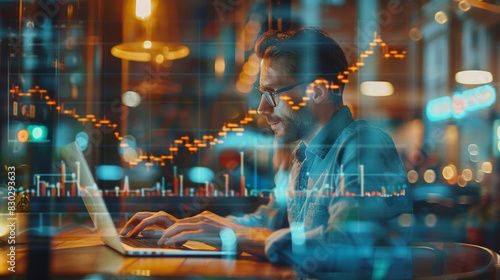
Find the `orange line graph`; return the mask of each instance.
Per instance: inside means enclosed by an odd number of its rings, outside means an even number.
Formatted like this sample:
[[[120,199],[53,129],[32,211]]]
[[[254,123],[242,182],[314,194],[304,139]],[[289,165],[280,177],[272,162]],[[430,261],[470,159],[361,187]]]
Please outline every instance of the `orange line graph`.
[[[172,165],[174,160],[177,155],[180,147],[183,146],[188,149],[191,153],[196,153],[202,148],[211,148],[215,145],[222,144],[229,133],[236,133],[237,136],[243,136],[245,131],[244,126],[249,124],[254,121],[253,115],[257,114],[256,110],[250,108],[243,119],[236,123],[232,122],[225,123],[216,135],[203,135],[201,140],[194,138],[191,142],[189,136],[184,136],[174,140],[169,149],[170,155],[157,155],[144,153],[139,149],[139,155],[134,159],[128,161],[129,167],[132,168],[140,163],[144,163],[148,170],[150,166],[156,165],[165,166],[165,161],[169,160]],[[13,99],[15,95],[22,96],[30,96],[33,94],[39,94],[41,100],[45,100],[46,104],[50,106],[50,110],[55,107],[59,114],[66,115],[75,119],[84,125],[88,122],[93,124],[96,128],[106,126],[115,129],[119,126],[106,118],[100,119],[91,114],[84,116],[77,115],[75,109],[65,109],[63,103],[58,107],[56,100],[50,98],[47,94],[47,90],[41,89],[37,86],[24,93],[20,91],[19,86],[15,86],[10,91]],[[405,50],[400,53],[389,49],[388,45],[382,41],[381,37],[375,32],[373,41],[369,43],[369,50],[361,52],[359,59],[346,71],[338,74],[337,78],[341,83],[346,84],[350,81],[344,76],[357,71],[364,66],[364,59],[374,54],[374,47],[382,47],[384,58],[404,58],[406,54]],[[306,105],[310,98],[306,96],[302,97],[302,102],[296,104],[286,96],[279,97],[289,104],[293,110],[298,110]],[[326,83],[327,88],[337,89],[341,86],[318,78],[314,83]],[[123,138],[119,132],[113,133],[120,142]],[[129,146],[125,143],[120,143],[120,147],[126,148]],[[126,161],[122,156],[122,160]]]

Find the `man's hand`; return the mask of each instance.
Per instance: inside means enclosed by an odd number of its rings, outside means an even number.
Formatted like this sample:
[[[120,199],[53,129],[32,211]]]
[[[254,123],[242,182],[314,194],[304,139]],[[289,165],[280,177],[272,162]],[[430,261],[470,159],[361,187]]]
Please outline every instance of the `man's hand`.
[[[250,228],[242,226],[208,211],[206,211],[198,215],[180,220],[166,229],[158,242],[159,245],[168,244],[166,245],[183,244],[189,240],[202,242],[220,249],[222,245],[220,231],[225,228],[229,228],[235,232],[238,244],[238,251],[242,251],[264,258],[266,257],[264,249],[266,239],[273,231],[266,228]]]
[[[130,237],[135,237],[143,230],[148,227],[157,226],[161,228],[166,229],[176,223],[180,219],[178,219],[171,215],[162,211],[156,213],[152,212],[138,212],[128,221],[120,232],[120,235],[126,235]]]

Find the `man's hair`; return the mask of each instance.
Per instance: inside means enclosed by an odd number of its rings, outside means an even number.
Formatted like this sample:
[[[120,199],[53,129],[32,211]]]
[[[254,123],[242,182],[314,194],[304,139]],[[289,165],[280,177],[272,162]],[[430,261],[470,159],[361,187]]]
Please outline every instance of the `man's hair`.
[[[334,91],[334,93],[342,93],[345,85],[338,79],[338,75],[348,71],[348,66],[345,54],[341,48],[335,40],[329,37],[327,33],[317,28],[311,27],[307,27],[299,29],[283,32],[272,30],[265,32],[258,40],[255,46],[255,52],[260,59],[269,59],[274,62],[278,62],[288,74],[296,76],[297,80],[302,81],[313,81],[318,78],[322,78],[328,81],[340,86],[340,91]],[[344,75],[345,79],[347,79],[347,75]]]

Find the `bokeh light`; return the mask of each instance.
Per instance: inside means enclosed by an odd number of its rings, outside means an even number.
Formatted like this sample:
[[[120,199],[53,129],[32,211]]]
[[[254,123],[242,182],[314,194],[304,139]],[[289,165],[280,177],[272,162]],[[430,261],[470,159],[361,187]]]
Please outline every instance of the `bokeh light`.
[[[439,24],[443,24],[447,22],[448,21],[448,17],[447,17],[446,13],[445,13],[442,11],[437,11],[435,15],[435,19]]]
[[[254,88],[250,85],[247,85],[242,82],[243,81],[238,80],[236,84],[236,86],[237,90],[241,93],[248,93]]]
[[[139,159],[139,155],[138,151],[134,148],[130,147],[128,147],[124,149],[123,154],[123,159],[127,162],[133,162]]]
[[[434,227],[437,223],[437,216],[434,214],[427,214],[425,218],[425,222],[426,226],[430,227]]]
[[[414,41],[418,41],[422,39],[422,35],[419,29],[417,28],[414,28],[410,29],[409,33],[409,37]]]
[[[163,54],[157,54],[155,58],[156,63],[161,64],[165,61],[165,58]]]
[[[214,173],[211,169],[204,167],[194,167],[189,170],[189,171],[188,175],[190,180],[195,183],[203,183],[208,181],[208,182],[212,181],[214,177]]]
[[[233,149],[226,149],[220,153],[219,160],[222,166],[226,167],[231,169],[234,168],[240,164],[240,154],[237,150]]]
[[[458,3],[458,7],[463,11],[466,12],[471,9],[471,4],[466,0],[462,0]]]
[[[488,174],[492,172],[492,164],[489,162],[483,162],[481,166],[481,168],[484,172]]]
[[[122,178],[124,173],[122,167],[114,165],[101,165],[96,167],[96,175],[97,179],[102,180],[110,181],[119,180]]]
[[[457,184],[461,187],[465,187],[467,184],[467,179],[466,181],[463,175],[459,175],[457,178]]]
[[[419,177],[418,172],[414,170],[410,170],[407,175],[408,179],[409,182],[411,183],[415,183],[417,182]]]
[[[28,139],[35,141],[42,141],[47,139],[48,134],[47,127],[43,125],[29,125],[27,128],[29,134]]]
[[[455,175],[456,174],[455,172],[454,165],[449,165],[445,167],[444,166],[442,173],[444,179],[448,180],[452,179]]]
[[[133,148],[137,146],[136,140],[134,136],[130,135],[125,135],[120,142],[120,147],[124,148],[127,147],[131,147]]]
[[[472,179],[472,175],[473,175],[471,170],[469,169],[465,169],[462,171],[462,175],[466,181],[471,181]]]
[[[430,169],[427,169],[424,173],[424,179],[426,183],[434,183],[436,178],[436,174],[434,170]]]
[[[79,145],[81,150],[83,151],[86,149],[87,149],[89,142],[89,137],[87,133],[85,132],[80,132],[76,135],[75,140]]]
[[[39,139],[42,136],[43,132],[41,128],[39,127],[37,127],[33,129],[33,136],[35,139]]]
[[[398,218],[398,222],[400,226],[405,227],[410,227],[413,223],[413,219],[412,215],[407,213],[402,213]]]
[[[126,91],[122,96],[122,100],[123,104],[129,107],[137,107],[141,102],[141,95],[134,91]]]
[[[468,147],[468,151],[470,155],[477,155],[479,154],[479,150],[477,145],[475,144],[470,144]]]
[[[224,74],[225,68],[225,61],[223,56],[220,56],[216,58],[214,67],[216,75],[218,76],[222,76]]]
[[[476,179],[475,181],[479,183],[483,181],[485,176],[485,172],[482,170],[478,170],[476,175]]]
[[[29,136],[29,134],[27,130],[25,129],[20,130],[17,134],[17,137],[19,141],[19,142],[23,143],[27,141]]]
[[[475,154],[476,155],[471,154],[470,153],[469,158],[472,162],[478,162],[479,160],[479,155]]]

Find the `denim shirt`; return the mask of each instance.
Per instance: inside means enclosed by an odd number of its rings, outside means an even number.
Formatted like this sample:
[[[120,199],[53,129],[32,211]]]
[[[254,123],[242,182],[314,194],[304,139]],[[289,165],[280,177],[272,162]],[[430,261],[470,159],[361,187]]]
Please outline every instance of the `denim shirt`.
[[[242,217],[227,217],[235,222],[244,225],[270,228],[276,231],[267,239],[265,248],[269,260],[277,264],[282,263],[294,266],[307,275],[313,272],[358,272],[370,274],[378,268],[377,260],[388,259],[390,270],[385,269],[384,278],[411,277],[411,263],[407,245],[410,231],[406,223],[402,226],[397,219],[403,214],[411,214],[412,208],[409,185],[404,167],[390,136],[382,130],[372,126],[365,121],[355,121],[348,107],[344,106],[330,120],[307,146],[301,141],[293,151],[292,163],[287,171],[279,171],[275,194],[267,205],[259,207],[256,212]],[[284,217],[288,218],[289,227],[283,228]],[[386,257],[375,256],[376,252]]]

